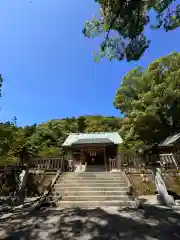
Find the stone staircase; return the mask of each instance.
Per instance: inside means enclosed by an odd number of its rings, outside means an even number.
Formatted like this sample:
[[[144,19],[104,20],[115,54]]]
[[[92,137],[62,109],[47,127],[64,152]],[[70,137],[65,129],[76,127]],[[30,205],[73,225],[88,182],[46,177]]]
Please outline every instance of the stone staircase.
[[[72,172],[65,173],[59,178],[54,187],[54,194],[57,201],[57,206],[61,208],[72,207],[94,207],[107,206],[130,207],[136,207],[136,202],[128,195],[129,189],[128,184],[124,178],[122,172],[78,172],[80,173]]]

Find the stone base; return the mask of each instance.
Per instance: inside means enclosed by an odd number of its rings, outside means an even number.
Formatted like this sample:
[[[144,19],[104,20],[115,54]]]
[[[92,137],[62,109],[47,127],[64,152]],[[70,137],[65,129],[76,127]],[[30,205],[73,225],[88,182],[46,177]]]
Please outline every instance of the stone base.
[[[86,170],[86,165],[77,165],[75,171],[73,172],[85,172]]]
[[[175,202],[172,196],[168,195],[168,198],[166,202],[163,197],[159,194],[156,195],[157,199],[157,202],[160,204],[168,206],[171,206],[175,205]]]
[[[118,169],[113,169],[109,172],[120,172],[122,170]]]

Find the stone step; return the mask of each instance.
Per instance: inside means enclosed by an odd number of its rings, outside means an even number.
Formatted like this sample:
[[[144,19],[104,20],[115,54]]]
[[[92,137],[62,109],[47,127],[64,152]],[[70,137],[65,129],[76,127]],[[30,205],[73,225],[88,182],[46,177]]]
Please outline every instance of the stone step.
[[[83,176],[65,176],[63,175],[59,178],[64,179],[68,179],[72,180],[77,179],[88,179],[86,180],[91,179],[124,179],[123,176],[85,176],[87,175]]]
[[[120,172],[64,172],[63,175],[68,176],[73,176],[71,175],[76,176],[86,176],[84,175],[89,176],[114,176],[112,175],[117,176],[122,176],[124,175]]]
[[[57,202],[57,207],[63,208],[67,208],[82,207],[80,208],[87,207],[100,207],[109,206],[126,207],[132,207],[136,208],[136,202],[134,201],[129,200],[129,201],[112,200],[110,201],[61,201]]]
[[[54,191],[57,192],[74,191],[79,191],[77,190],[82,191],[127,191],[129,190],[128,186],[110,186],[112,185],[108,186],[100,186],[100,187],[95,185],[93,186],[74,186],[68,185],[64,186],[60,185],[59,186],[55,185],[54,187]]]
[[[118,177],[60,177],[59,180],[66,180],[73,181],[77,180],[81,181],[80,180],[82,181],[87,180],[85,181],[96,180],[103,180],[101,181],[106,180],[115,180],[119,181],[124,180],[124,178],[120,176]]]
[[[84,184],[82,185],[97,184],[126,184],[125,180],[108,179],[101,180],[99,179],[93,179],[89,180],[83,179],[85,180],[80,180],[74,179],[74,181],[66,179],[59,179],[59,181],[57,181],[57,184],[70,184],[70,185],[74,184],[78,185],[77,184],[81,185]]]
[[[90,174],[92,175],[85,175],[87,174],[82,175],[76,174],[75,173],[70,175],[62,174],[61,178],[62,177],[69,178],[104,178],[102,179],[107,178],[123,178],[123,176],[121,175],[115,175],[111,174],[107,175],[96,175]]]
[[[88,197],[95,196],[106,196],[113,195],[118,196],[116,195],[121,196],[127,195],[127,191],[124,190],[120,191],[119,190],[117,191],[107,190],[109,191],[82,191],[78,189],[75,191],[68,191],[68,190],[63,192],[63,195],[70,196],[90,196]]]
[[[63,175],[66,176],[114,176],[112,175],[117,176],[122,176],[124,175],[120,172],[64,172]]]
[[[62,200],[65,201],[110,201],[117,200],[122,201],[120,200],[126,201],[130,200],[129,196],[127,195],[109,195],[105,196],[107,195],[102,196],[104,195],[89,196],[91,195],[87,196],[82,195],[80,196],[76,196],[64,195],[63,197],[62,195]]]
[[[96,188],[103,187],[109,187],[113,188],[114,187],[127,187],[125,186],[129,187],[125,184],[127,183],[119,182],[105,182],[107,183],[101,182],[81,182],[83,183],[75,182],[68,183],[62,182],[57,182],[55,186],[55,188],[61,187],[65,188],[74,187],[98,187]]]

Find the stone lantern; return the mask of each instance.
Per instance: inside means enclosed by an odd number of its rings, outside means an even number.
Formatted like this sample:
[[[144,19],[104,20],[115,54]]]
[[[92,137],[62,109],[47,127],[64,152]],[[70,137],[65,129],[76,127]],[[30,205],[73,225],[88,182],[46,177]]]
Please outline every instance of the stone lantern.
[[[163,176],[161,172],[160,163],[159,151],[157,143],[153,145],[144,149],[140,149],[139,151],[139,155],[142,156],[143,156],[143,158],[147,167],[150,168],[152,172],[152,176],[155,183],[158,194],[157,195],[157,201],[162,204],[167,206],[171,206],[175,204],[173,197],[169,195],[167,190]]]

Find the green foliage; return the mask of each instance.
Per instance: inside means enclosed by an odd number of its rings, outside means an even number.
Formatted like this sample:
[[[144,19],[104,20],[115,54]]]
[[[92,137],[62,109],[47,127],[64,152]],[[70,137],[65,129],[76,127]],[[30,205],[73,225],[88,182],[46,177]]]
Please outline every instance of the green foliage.
[[[111,117],[93,116],[87,116],[85,121],[85,125],[86,127],[83,132],[103,132],[116,131],[120,129],[120,120],[119,118]]]
[[[48,157],[53,156],[60,156],[62,153],[62,149],[59,147],[54,146],[46,147],[48,146],[43,146],[39,149],[38,154],[40,156]]]
[[[137,150],[136,149],[143,144],[148,145],[160,141],[170,134],[180,131],[180,71],[179,67],[180,63],[180,53],[173,53],[165,57],[158,59],[150,64],[147,69],[137,68],[131,71],[124,77],[121,85],[117,92],[114,102],[115,107],[121,111],[126,117],[123,122],[120,132],[125,141],[124,148]]]
[[[0,124],[0,134],[1,140],[0,144],[1,154],[0,165],[8,164],[16,161],[20,158],[21,161],[25,161],[27,162],[30,156],[37,156],[41,157],[46,156],[62,156],[63,153],[62,144],[68,135],[69,133],[84,132],[116,131],[120,128],[121,123],[121,119],[115,117],[93,116],[81,116],[77,118],[68,118],[53,120],[41,124],[37,126],[36,124],[22,128],[15,125],[15,121]]]
[[[178,1],[174,0],[135,0],[95,0],[100,6],[100,15],[98,19],[94,18],[90,21],[86,21],[83,31],[84,36],[89,38],[96,37],[102,35],[104,36],[104,40],[102,42],[100,46],[100,50],[99,54],[94,53],[94,60],[96,61],[105,56],[106,54],[110,60],[115,58],[119,61],[125,59],[128,61],[134,60],[138,60],[149,46],[150,42],[145,35],[145,27],[148,26],[152,29],[164,29],[165,31],[169,31],[178,28],[180,25],[180,5],[174,4]],[[154,13],[156,18],[155,24],[153,24],[152,13]]]
[[[5,162],[13,161],[14,159],[14,158],[10,160],[9,157],[11,154],[11,152],[14,147],[13,143],[17,132],[17,127],[12,124],[13,123],[7,122],[5,123],[1,123],[0,126],[0,153],[1,157],[0,161],[0,165],[4,165]]]

